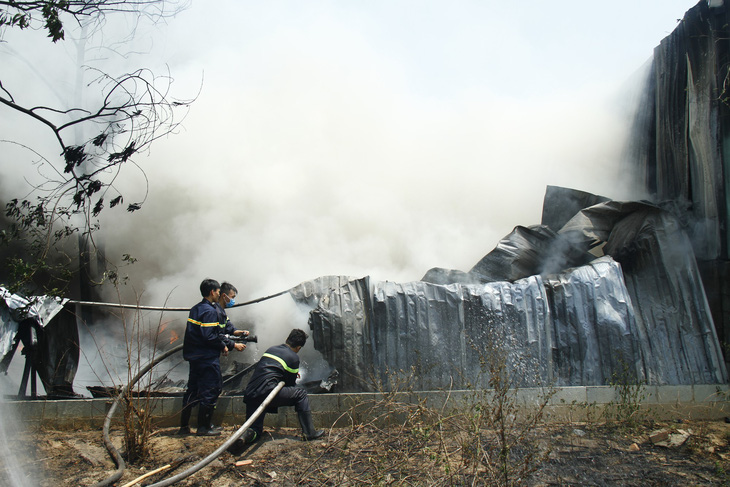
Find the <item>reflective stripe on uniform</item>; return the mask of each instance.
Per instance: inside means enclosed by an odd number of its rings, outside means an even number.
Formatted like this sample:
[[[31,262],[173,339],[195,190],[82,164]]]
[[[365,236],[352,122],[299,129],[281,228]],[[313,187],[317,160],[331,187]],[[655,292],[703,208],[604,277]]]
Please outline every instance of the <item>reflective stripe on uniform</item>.
[[[187,321],[193,324],[200,325],[198,326],[204,327],[219,326],[219,324],[217,321],[212,323],[204,323],[188,318],[188,320]]]
[[[285,361],[281,358],[272,354],[268,353],[264,353],[261,357],[267,357],[275,360],[281,364],[284,369],[288,372],[295,374],[297,374],[299,370],[300,369],[295,369],[289,368]]]

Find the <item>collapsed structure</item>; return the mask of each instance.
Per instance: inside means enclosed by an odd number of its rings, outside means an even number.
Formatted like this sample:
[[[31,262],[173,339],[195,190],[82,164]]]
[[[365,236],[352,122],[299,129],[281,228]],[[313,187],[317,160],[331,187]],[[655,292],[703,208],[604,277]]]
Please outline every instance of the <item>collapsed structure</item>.
[[[727,373],[691,245],[677,219],[669,211],[647,202],[618,202],[566,188],[547,187],[541,225],[517,227],[468,272],[440,269],[429,270],[421,281],[407,283],[373,282],[368,278],[326,277],[303,283],[290,292],[296,300],[313,308],[309,316],[315,346],[340,373],[340,391],[364,391],[388,388],[390,374],[409,371],[411,387],[422,390],[484,386],[489,378],[484,372],[485,356],[503,350],[505,366],[519,385],[555,384],[559,386],[608,384],[617,377],[629,373],[631,379],[659,385],[725,383]]]

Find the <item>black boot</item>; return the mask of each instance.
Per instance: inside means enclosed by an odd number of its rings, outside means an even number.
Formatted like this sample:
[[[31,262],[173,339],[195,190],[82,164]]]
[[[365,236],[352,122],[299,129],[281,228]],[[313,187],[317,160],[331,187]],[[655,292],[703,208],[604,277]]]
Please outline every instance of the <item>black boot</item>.
[[[227,450],[231,454],[235,456],[239,455],[245,451],[249,444],[255,442],[258,437],[257,433],[253,429],[248,428],[241,437],[234,442]]]
[[[212,408],[210,424],[210,429],[213,431],[217,431],[222,432],[223,428],[222,426],[214,425],[213,422],[213,416],[215,412],[215,407]]]
[[[248,428],[244,433],[240,439],[245,443],[247,444],[249,443],[253,443],[258,437],[257,432],[250,428]]]
[[[196,434],[198,436],[218,436],[221,434],[220,430],[213,430],[212,428],[211,421],[214,409],[214,406],[203,406],[199,406],[198,421],[198,426]]]
[[[189,421],[191,416],[192,410],[192,405],[187,405],[182,409],[181,414],[180,428],[177,433],[177,435],[188,435],[192,433],[189,426]]]
[[[301,412],[298,412],[298,417],[303,433],[304,441],[309,441],[314,440],[320,438],[325,434],[324,430],[315,430],[312,420],[312,416],[311,411],[305,411]]]

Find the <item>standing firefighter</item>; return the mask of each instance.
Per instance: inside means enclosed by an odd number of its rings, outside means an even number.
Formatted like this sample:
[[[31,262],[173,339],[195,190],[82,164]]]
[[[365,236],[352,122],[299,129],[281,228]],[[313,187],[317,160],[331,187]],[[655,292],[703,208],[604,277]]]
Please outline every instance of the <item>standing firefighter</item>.
[[[241,440],[245,443],[251,443],[262,435],[265,412],[282,406],[294,406],[300,423],[305,441],[317,439],[324,435],[324,430],[315,430],[312,420],[312,415],[307,393],[304,389],[295,386],[296,381],[299,377],[299,360],[298,353],[304,345],[308,337],[306,333],[299,329],[293,329],[284,344],[271,347],[262,355],[244,392],[247,419],[251,417],[268,395],[277,385],[280,381],[284,381],[285,385],[270,404],[268,409],[262,413],[244,434]]]
[[[220,369],[220,353],[226,354],[234,348],[240,351],[245,347],[242,343],[234,343],[220,334],[219,309],[216,303],[220,299],[221,287],[217,280],[205,279],[199,287],[203,300],[191,308],[187,322],[183,346],[183,358],[189,362],[190,368],[187,389],[183,398],[183,408],[181,414],[181,425],[179,434],[190,434],[189,421],[192,409],[197,403],[199,407],[197,436],[220,436],[220,430],[212,426],[212,418],[215,407],[222,388],[222,381]]]

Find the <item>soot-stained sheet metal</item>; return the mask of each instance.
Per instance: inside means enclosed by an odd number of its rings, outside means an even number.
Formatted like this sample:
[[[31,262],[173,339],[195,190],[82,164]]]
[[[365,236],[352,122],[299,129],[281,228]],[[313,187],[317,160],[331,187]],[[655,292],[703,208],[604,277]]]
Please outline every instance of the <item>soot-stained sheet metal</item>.
[[[373,374],[386,386],[391,375],[404,371],[411,375],[409,384],[422,391],[450,387],[464,388],[468,385],[485,385],[485,378],[481,367],[492,344],[486,340],[503,342],[507,366],[537,368],[548,353],[549,347],[543,333],[548,312],[543,287],[538,276],[512,282],[502,282],[479,285],[436,285],[420,281],[406,283],[378,282],[373,285],[373,324],[372,328],[373,358]],[[534,353],[529,363],[522,363],[518,360],[526,349]],[[536,380],[547,377],[546,373],[524,375]],[[511,340],[519,341],[520,347],[513,346]]]
[[[585,201],[591,204],[568,219],[563,208],[560,215],[552,216],[550,207],[543,210],[544,219],[565,224],[556,232],[547,226],[519,227],[480,263],[489,262],[489,272],[433,270],[426,274],[438,282],[417,281],[408,283],[372,282],[367,278],[327,277],[301,284],[291,296],[311,308],[310,321],[316,349],[340,372],[342,391],[389,390],[395,377],[407,378],[409,388],[425,390],[488,385],[484,365],[495,350],[501,352],[515,384],[599,385],[626,378],[657,384],[725,383],[727,374],[690,243],[677,218],[660,207],[646,202],[618,202],[580,192],[569,201]],[[549,186],[545,201],[553,205],[572,190]],[[586,264],[587,251],[601,249],[607,254]],[[513,279],[530,269],[540,269],[542,273]],[[560,272],[545,272],[557,263],[565,264]],[[498,280],[500,268],[508,275]],[[513,262],[528,263],[511,268]]]
[[[19,328],[19,323],[28,319],[32,320],[44,328],[62,308],[69,299],[61,299],[48,296],[40,296],[29,299],[11,292],[4,288],[0,287],[0,361],[13,347],[13,343]]]
[[[80,355],[78,330],[75,314],[66,308],[68,299],[63,299],[50,296],[38,296],[27,298],[11,293],[6,289],[0,287],[0,372],[6,371],[21,340],[26,348],[24,352],[26,359],[30,359],[48,395],[65,397],[74,396],[73,381],[77,370]]]
[[[569,270],[547,280],[551,306],[553,341],[553,378],[556,385],[564,386],[575,385],[601,385],[611,381],[613,375],[626,373],[639,380],[646,379],[630,296],[623,279],[620,265],[611,258],[607,256],[598,259],[590,264]]]
[[[727,375],[709,305],[707,301],[691,243],[678,217],[660,206],[647,202],[629,202],[603,201],[580,211],[557,232],[561,237],[566,236],[576,245],[589,247],[604,243],[603,251],[621,263],[625,282],[632,302],[637,329],[636,337],[642,349],[643,373],[650,384],[682,384],[727,382]],[[675,210],[676,205],[662,205]]]
[[[372,282],[372,310],[360,305],[369,299],[367,288],[359,285],[357,294],[366,299],[352,301],[351,281],[345,288],[330,289],[310,318],[316,347],[332,365],[341,372],[340,388],[350,391],[369,391],[389,388],[394,377],[409,375],[409,387],[422,390],[476,386],[486,387],[488,378],[483,367],[493,346],[504,351],[505,365],[519,386],[601,384],[628,366],[632,373],[642,378],[641,354],[636,345],[636,327],[630,308],[630,298],[622,279],[620,265],[608,257],[603,257],[589,265],[571,270],[546,282],[538,275],[512,282],[502,281],[476,285],[466,284],[438,285],[421,281],[405,283]],[[354,308],[361,310],[363,319],[347,319],[356,315],[340,311]],[[360,333],[352,334],[353,326]]]
[[[687,203],[687,210],[691,215],[694,224],[688,230],[697,258],[701,260],[727,259],[730,225],[726,224],[730,207],[730,198],[727,188],[727,153],[730,146],[730,132],[727,125],[729,107],[725,96],[727,87],[727,60],[730,53],[730,10],[726,1],[711,7],[708,2],[699,2],[689,10],[673,31],[655,48],[641,101],[631,133],[632,141],[627,159],[633,162],[640,183],[658,201],[672,200]]]
[[[328,362],[341,373],[337,383],[364,382],[368,380],[367,373],[373,360],[370,331],[371,313],[369,304],[371,299],[369,277],[358,279],[342,276],[329,276],[303,283],[289,291],[296,301],[310,307],[316,306],[310,315],[310,325],[315,349],[321,353]],[[355,388],[347,390],[359,390]]]
[[[723,383],[727,381],[727,374],[712,316],[689,239],[676,218],[658,208],[647,206],[632,213],[617,223],[604,249],[622,263],[626,283],[633,303],[640,342],[643,349],[648,382],[654,384]]]
[[[394,380],[407,378],[409,387],[421,390],[428,390],[480,384],[485,385],[486,379],[481,369],[486,351],[485,340],[500,340],[505,350],[508,366],[541,370],[535,374],[523,374],[526,384],[534,385],[549,378],[550,339],[547,301],[543,284],[539,275],[513,282],[499,282],[476,285],[453,284],[444,286],[420,281],[407,283],[377,282],[370,284],[367,279],[349,281],[345,286],[327,290],[310,316],[315,347],[340,373],[340,390],[355,391],[389,390]],[[529,360],[523,360],[526,350],[530,355]]]

